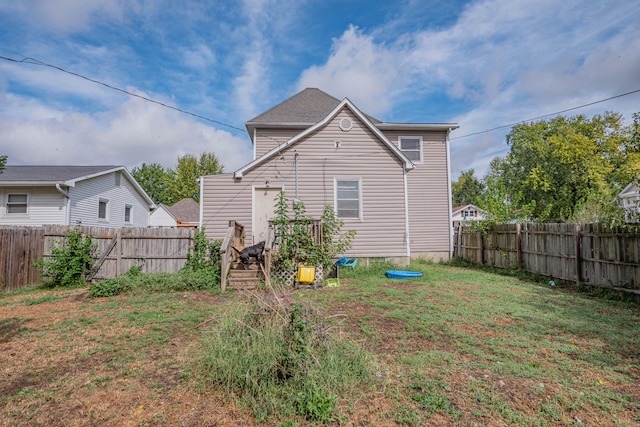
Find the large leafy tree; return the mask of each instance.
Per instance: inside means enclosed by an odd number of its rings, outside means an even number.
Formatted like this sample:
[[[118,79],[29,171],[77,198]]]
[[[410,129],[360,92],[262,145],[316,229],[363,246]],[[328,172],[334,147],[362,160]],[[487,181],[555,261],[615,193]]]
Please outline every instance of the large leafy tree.
[[[0,170],[4,169],[5,166],[8,158],[8,156],[4,155],[0,155]]]
[[[571,219],[576,209],[587,201],[597,199],[594,195],[611,193],[612,189],[620,189],[640,174],[639,149],[633,138],[633,126],[625,127],[620,114],[608,112],[590,119],[581,115],[568,118],[561,116],[548,120],[516,125],[507,136],[507,143],[511,149],[505,158],[495,164],[491,172],[493,182],[498,182],[508,193],[516,208],[535,205],[531,213],[533,219],[560,222]]]
[[[198,157],[188,154],[179,158],[177,166],[175,170],[169,171],[167,185],[167,199],[170,205],[184,198],[192,198],[198,202],[200,193],[199,186],[199,177],[207,175],[213,175],[223,173],[223,166],[213,153],[203,153]]]
[[[169,172],[164,167],[157,163],[148,164],[144,163],[139,167],[133,167],[132,174],[136,180],[148,194],[154,202],[167,204],[167,188],[168,176]]]
[[[454,206],[458,206],[470,204],[478,204],[485,190],[485,184],[474,176],[474,169],[470,169],[468,170],[462,171],[460,177],[451,184],[452,194],[452,202]]]

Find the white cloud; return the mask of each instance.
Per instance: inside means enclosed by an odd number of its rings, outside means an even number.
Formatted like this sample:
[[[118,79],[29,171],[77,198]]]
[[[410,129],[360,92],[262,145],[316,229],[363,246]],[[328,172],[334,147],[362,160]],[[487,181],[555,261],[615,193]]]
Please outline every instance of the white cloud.
[[[29,0],[28,5],[29,15],[37,18],[38,25],[40,28],[44,27],[57,32],[68,33],[83,31],[88,29],[92,18],[98,18],[101,20],[110,19],[121,19],[124,11],[124,4],[122,0],[57,0],[53,1],[49,0]]]
[[[211,67],[215,64],[216,57],[212,50],[207,46],[203,44],[199,44],[191,49],[187,48],[183,53],[184,63],[189,67],[197,69],[206,69]]]
[[[385,113],[390,109],[392,100],[388,95],[397,89],[397,85],[405,71],[402,65],[402,52],[392,50],[383,45],[376,44],[371,36],[364,35],[358,28],[351,26],[338,38],[334,40],[331,53],[325,64],[308,68],[302,73],[297,86],[299,90],[309,87],[317,87],[340,98],[348,97],[360,108],[366,112],[373,115]]]
[[[213,152],[229,172],[251,161],[252,148],[248,140],[197,122],[163,107],[131,97],[107,112],[90,114],[62,110],[42,104],[38,101],[13,95],[4,95],[5,109],[13,113],[9,116],[3,113],[0,117],[0,151],[9,156],[9,164],[123,164],[130,168],[145,163],[159,163],[167,167],[175,167],[178,157],[187,154],[198,154],[204,152]]]

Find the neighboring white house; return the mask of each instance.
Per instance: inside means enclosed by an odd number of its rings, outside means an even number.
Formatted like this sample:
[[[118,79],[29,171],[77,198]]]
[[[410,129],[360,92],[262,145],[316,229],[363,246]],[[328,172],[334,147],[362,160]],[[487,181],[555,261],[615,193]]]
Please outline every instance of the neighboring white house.
[[[149,213],[155,206],[151,199],[124,166],[5,166],[4,170],[0,171],[0,225],[40,226],[46,224],[95,226],[116,228],[127,227],[146,227],[149,223]]]
[[[156,209],[151,212],[149,226],[158,227],[198,227],[200,219],[200,208],[197,202],[190,198],[185,198],[171,206],[160,204]]]
[[[630,183],[618,194],[619,202],[620,206],[629,212],[633,212],[635,214],[640,213],[640,186],[635,183]]]
[[[452,220],[454,225],[460,222],[475,221],[481,221],[485,219],[484,213],[481,209],[471,203],[466,205],[459,206],[452,208]]]

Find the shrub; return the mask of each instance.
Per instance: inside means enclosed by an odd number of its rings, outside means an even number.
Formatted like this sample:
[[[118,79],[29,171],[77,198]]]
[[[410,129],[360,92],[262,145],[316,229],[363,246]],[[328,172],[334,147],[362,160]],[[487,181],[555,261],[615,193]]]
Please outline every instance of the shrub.
[[[80,228],[74,228],[66,233],[64,239],[60,242],[55,242],[52,249],[50,258],[38,260],[35,264],[37,268],[41,270],[42,276],[46,278],[45,287],[51,287],[58,286],[65,287],[80,286],[84,284],[86,276],[91,270],[93,263],[93,256],[95,253],[96,246],[91,235],[84,237]]]

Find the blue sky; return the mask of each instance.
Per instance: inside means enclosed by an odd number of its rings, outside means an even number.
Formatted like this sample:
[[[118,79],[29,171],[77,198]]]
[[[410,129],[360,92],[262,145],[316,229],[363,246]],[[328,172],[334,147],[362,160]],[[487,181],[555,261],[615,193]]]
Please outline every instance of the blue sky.
[[[317,87],[340,99],[347,97],[364,112],[388,122],[458,123],[460,128],[451,134],[452,179],[472,167],[481,178],[493,157],[506,154],[505,136],[509,128],[467,136],[496,127],[583,105],[640,89],[640,4],[635,0],[406,0],[388,1],[366,0],[245,0],[217,1],[203,0],[0,0],[0,56],[18,61],[29,57],[210,119],[206,120],[173,110],[49,67],[0,59],[0,154],[9,155],[9,164],[124,164],[130,169],[145,162],[174,167],[179,156],[213,151],[229,173],[252,160],[252,147],[243,123],[306,87]],[[632,113],[640,111],[640,92],[569,112],[565,115],[620,112],[629,124]]]

